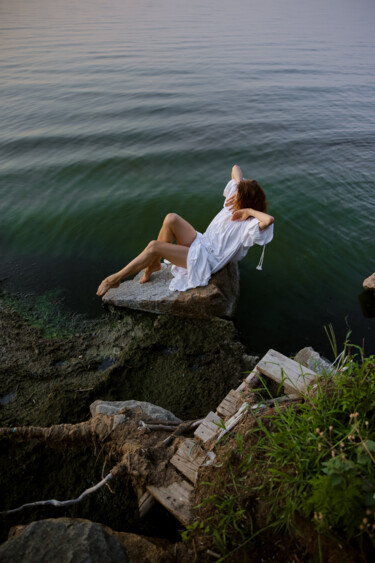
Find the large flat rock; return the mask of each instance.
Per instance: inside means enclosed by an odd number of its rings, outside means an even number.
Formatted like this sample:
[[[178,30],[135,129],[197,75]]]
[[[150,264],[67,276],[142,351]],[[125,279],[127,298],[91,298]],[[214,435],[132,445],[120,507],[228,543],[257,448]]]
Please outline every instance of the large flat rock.
[[[138,282],[143,273],[141,272],[132,280],[123,282],[119,288],[109,290],[103,297],[104,302],[114,306],[146,311],[159,314],[168,314],[198,318],[205,318],[215,316],[233,317],[239,294],[239,273],[237,263],[230,263],[221,270],[212,276],[210,282],[207,286],[194,288],[184,292],[170,291],[169,286],[172,276],[170,269],[171,265],[162,264],[162,269],[158,272],[153,273],[149,281],[143,285]]]

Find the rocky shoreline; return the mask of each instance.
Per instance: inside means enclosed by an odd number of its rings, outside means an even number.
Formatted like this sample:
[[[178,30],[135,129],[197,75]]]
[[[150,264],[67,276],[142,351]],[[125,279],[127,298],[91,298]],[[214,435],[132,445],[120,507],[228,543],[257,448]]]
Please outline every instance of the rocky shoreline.
[[[236,389],[257,362],[258,356],[248,355],[231,321],[215,317],[208,319],[186,318],[135,311],[113,309],[101,319],[74,325],[74,332],[47,336],[42,326],[36,326],[7,295],[0,302],[0,435],[2,487],[0,491],[0,561],[30,562],[39,561],[112,561],[189,563],[193,561],[212,562],[220,557],[212,548],[210,541],[200,535],[197,543],[180,541],[184,527],[159,502],[140,510],[146,482],[163,487],[174,481],[169,460],[192,430],[191,422],[212,412],[230,389]],[[290,537],[287,541],[269,531],[247,546],[250,558],[271,562],[277,556],[279,561],[312,560],[318,557],[316,529],[306,520],[302,522],[303,536]],[[226,465],[229,457],[235,471],[239,468],[235,455],[237,435],[232,434],[215,449],[215,465],[200,468],[198,481],[193,490],[195,506],[208,494],[202,481],[220,488],[220,482],[228,477]],[[357,554],[350,546],[342,547],[325,537],[323,549],[330,561],[356,561]],[[328,369],[319,355],[311,349],[304,349],[297,356],[299,362],[309,368]],[[94,493],[69,506],[34,505],[45,499],[73,500],[92,487]],[[278,385],[272,381],[267,390],[254,389],[255,395],[247,400],[264,401],[278,391]],[[261,504],[248,509],[261,529],[266,525],[266,514]],[[239,426],[240,439],[250,431],[252,417],[244,417]],[[26,503],[32,505],[20,511],[11,510]],[[107,481],[111,473],[115,478]]]
[[[41,329],[33,327],[10,308],[3,306],[0,310],[0,329],[2,336],[0,351],[0,417],[2,425],[17,425],[36,424],[44,426],[61,422],[77,422],[87,418],[89,405],[96,399],[118,400],[135,399],[148,401],[169,409],[182,419],[198,417],[209,409],[221,395],[242,378],[240,374],[251,369],[255,359],[248,356],[231,321],[217,318],[209,319],[190,319],[136,312],[117,312],[107,316],[104,320],[86,323],[85,331],[63,338],[45,338]]]
[[[218,318],[205,319],[183,318],[139,312],[112,312],[103,319],[86,323],[85,330],[63,337],[46,338],[41,328],[34,327],[9,305],[2,303],[0,307],[0,329],[2,336],[0,350],[0,415],[2,427],[39,426],[47,427],[61,423],[78,423],[89,419],[89,405],[98,399],[120,401],[133,399],[147,401],[170,410],[183,421],[205,416],[231,388],[238,385],[246,372],[250,372],[257,358],[248,355],[231,321]],[[83,474],[88,484],[100,480],[100,471],[112,461],[109,453],[97,452],[93,459],[92,444],[76,445],[56,451],[30,440],[22,444],[0,442],[3,481],[1,509],[6,510],[27,502],[47,498],[72,498],[84,488],[80,482]],[[12,537],[34,520],[63,517],[65,523],[58,524],[71,530],[76,524],[66,518],[93,520],[115,530],[114,535],[135,533],[160,539],[140,539],[139,549],[143,551],[142,561],[177,560],[172,553],[179,553],[178,561],[189,560],[188,549],[180,543],[178,531],[182,526],[160,507],[156,507],[145,520],[139,522],[135,491],[125,485],[126,478],[123,486],[115,490],[116,495],[106,492],[70,509],[28,509],[22,514],[1,517],[2,541],[6,540],[9,529],[17,525]],[[135,535],[125,548],[131,561],[141,560],[130,555],[137,539]],[[147,560],[145,544],[154,555]],[[160,557],[155,559],[157,549]]]

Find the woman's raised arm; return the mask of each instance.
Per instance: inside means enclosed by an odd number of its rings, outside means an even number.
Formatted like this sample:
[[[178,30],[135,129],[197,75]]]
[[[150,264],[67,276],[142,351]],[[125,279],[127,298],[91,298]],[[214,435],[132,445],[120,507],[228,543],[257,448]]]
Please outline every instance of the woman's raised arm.
[[[233,212],[232,217],[232,221],[244,221],[250,217],[254,217],[259,220],[259,230],[263,230],[269,226],[274,222],[274,217],[267,214],[268,213],[261,212],[251,208],[247,208],[245,209],[241,209]]]
[[[238,183],[243,180],[243,176],[241,168],[237,165],[234,165],[232,168],[232,173],[231,178],[235,180]]]

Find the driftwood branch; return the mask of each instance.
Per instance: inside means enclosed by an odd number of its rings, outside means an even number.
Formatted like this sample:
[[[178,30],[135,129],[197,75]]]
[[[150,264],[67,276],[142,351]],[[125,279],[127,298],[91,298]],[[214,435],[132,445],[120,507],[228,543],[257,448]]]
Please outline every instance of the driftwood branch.
[[[176,428],[172,434],[162,441],[160,445],[165,446],[169,444],[176,436],[181,435],[184,433],[197,427],[203,422],[203,419],[199,419],[201,420],[189,421],[180,423],[180,425]]]
[[[42,506],[51,505],[56,507],[60,507],[67,506],[81,502],[84,498],[98,490],[114,477],[113,473],[109,473],[105,478],[95,485],[85,490],[78,498],[64,501],[60,501],[53,499],[43,501],[39,501],[25,504],[17,508],[5,511],[0,512],[1,515],[6,514],[12,514],[20,511],[28,507]]]
[[[53,444],[56,444],[60,442],[74,442],[78,440],[85,440],[94,434],[96,430],[95,425],[90,424],[90,421],[75,424],[64,424],[56,425],[46,428],[41,427],[25,426],[9,428],[0,428],[0,438],[4,438],[13,439],[17,441],[23,441],[36,440]]]

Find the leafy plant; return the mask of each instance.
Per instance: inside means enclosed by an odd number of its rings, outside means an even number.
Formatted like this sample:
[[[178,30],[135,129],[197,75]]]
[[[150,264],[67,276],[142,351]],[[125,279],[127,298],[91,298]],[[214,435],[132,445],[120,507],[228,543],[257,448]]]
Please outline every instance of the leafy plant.
[[[301,515],[311,521],[319,534],[323,533],[348,541],[355,536],[357,542],[365,535],[375,544],[375,357],[364,358],[361,350],[346,343],[338,371],[333,374],[322,373],[314,389],[309,389],[300,404],[276,405],[273,414],[255,417],[245,433],[237,436],[231,453],[238,459],[236,478],[228,461],[228,480],[220,485],[220,492],[208,496],[199,506],[211,505],[213,509],[202,525],[202,529],[211,536],[216,546],[224,556],[262,531],[256,530],[246,508],[247,498],[252,497],[268,509],[268,519],[265,525],[288,531],[292,536],[295,532],[296,516]],[[262,476],[258,484],[246,484],[248,476],[256,474]],[[335,346],[333,331],[330,338]]]

